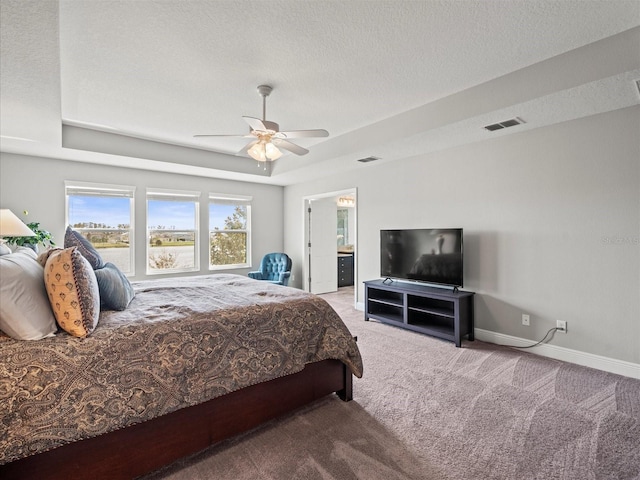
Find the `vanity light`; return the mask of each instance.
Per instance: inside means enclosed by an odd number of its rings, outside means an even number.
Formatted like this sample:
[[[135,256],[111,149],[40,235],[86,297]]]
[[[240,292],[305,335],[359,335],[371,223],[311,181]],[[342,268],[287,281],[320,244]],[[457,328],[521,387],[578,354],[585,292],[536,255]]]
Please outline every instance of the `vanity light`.
[[[342,207],[354,207],[355,205],[355,199],[352,197],[339,197],[337,202],[337,206]]]

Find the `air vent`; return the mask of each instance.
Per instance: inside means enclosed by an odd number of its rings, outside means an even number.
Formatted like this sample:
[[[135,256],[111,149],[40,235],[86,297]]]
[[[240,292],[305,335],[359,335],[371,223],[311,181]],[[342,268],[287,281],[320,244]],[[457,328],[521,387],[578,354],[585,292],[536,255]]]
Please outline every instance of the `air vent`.
[[[378,160],[380,159],[379,157],[371,156],[364,158],[356,160],[363,163],[366,163]]]
[[[489,131],[495,131],[501,129],[506,128],[525,123],[521,118],[515,117],[515,118],[507,120],[497,123],[485,126],[484,128]]]

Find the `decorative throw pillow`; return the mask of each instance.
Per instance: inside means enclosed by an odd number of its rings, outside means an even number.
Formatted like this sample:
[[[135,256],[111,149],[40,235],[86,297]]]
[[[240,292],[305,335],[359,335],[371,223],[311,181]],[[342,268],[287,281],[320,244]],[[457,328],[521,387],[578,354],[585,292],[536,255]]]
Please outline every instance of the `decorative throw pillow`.
[[[64,242],[64,248],[77,247],[81,254],[87,259],[94,270],[99,269],[104,267],[104,261],[93,245],[79,233],[68,226],[65,233]]]
[[[44,275],[42,266],[29,254],[21,252],[0,256],[0,330],[16,340],[38,340],[52,335],[58,330],[53,313],[48,300],[43,279]]]
[[[133,288],[127,278],[113,263],[107,262],[103,268],[94,271],[98,284],[100,296],[101,309],[110,310],[116,310],[120,311],[125,310],[135,295]]]
[[[49,249],[48,249],[42,253],[37,256],[37,260],[40,265],[44,268],[48,259],[50,255],[58,251],[62,250],[62,248],[58,247],[54,247]]]
[[[76,246],[53,252],[48,258],[44,271],[45,285],[55,317],[59,325],[70,334],[77,337],[85,337],[91,333],[97,325],[100,311],[100,300],[97,280],[89,261],[81,254]]]

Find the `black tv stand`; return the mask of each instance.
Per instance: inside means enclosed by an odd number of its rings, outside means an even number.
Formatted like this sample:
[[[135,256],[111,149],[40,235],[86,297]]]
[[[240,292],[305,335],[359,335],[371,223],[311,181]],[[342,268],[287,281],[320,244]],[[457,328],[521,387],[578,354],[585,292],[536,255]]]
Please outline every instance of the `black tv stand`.
[[[374,319],[392,325],[444,339],[453,341],[457,348],[461,346],[462,338],[467,336],[469,341],[474,341],[474,292],[447,289],[406,282],[393,281],[389,283],[385,280],[378,280],[365,281],[365,320]]]

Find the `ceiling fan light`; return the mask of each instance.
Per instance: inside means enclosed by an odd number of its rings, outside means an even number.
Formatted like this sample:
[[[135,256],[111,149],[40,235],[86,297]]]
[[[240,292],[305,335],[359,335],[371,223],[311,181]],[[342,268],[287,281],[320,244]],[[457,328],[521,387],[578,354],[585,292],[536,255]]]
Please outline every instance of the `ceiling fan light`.
[[[258,161],[262,162],[267,161],[266,153],[265,150],[264,145],[261,141],[252,146],[247,152],[249,156]]]
[[[265,149],[266,157],[270,160],[275,160],[281,157],[283,153],[272,143],[270,142],[265,145]]]
[[[282,156],[282,152],[272,143],[267,141],[261,140],[250,148],[247,152],[250,157],[260,162],[272,161],[277,159]]]

